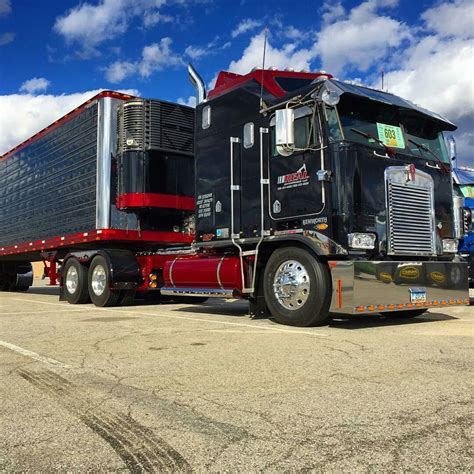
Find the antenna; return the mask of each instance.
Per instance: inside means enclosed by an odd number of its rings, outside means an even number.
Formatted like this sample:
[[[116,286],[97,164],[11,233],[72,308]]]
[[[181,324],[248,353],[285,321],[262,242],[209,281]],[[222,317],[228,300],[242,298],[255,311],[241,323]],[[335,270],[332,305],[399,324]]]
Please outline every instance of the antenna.
[[[382,65],[381,72],[381,89],[383,92],[384,88],[384,68]]]
[[[265,66],[266,52],[267,40],[268,32],[268,28],[269,27],[265,26],[264,33],[264,44],[263,51],[262,68],[261,81],[260,102],[260,109],[262,109],[263,105],[263,100],[264,72]]]

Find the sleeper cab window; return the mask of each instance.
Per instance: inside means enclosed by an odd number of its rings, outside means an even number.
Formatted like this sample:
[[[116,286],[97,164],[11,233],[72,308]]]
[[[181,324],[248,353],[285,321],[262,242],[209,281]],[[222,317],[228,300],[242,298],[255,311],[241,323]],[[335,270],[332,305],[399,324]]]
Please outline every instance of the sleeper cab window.
[[[202,127],[203,129],[207,129],[210,127],[211,123],[211,108],[209,104],[202,109]]]
[[[244,146],[245,149],[251,148],[254,144],[254,123],[250,122],[244,125],[244,138],[243,142]]]

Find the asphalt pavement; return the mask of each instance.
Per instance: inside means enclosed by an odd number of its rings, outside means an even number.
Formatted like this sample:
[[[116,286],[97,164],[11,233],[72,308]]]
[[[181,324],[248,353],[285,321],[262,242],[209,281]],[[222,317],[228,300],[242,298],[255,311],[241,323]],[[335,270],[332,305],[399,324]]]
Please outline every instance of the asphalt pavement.
[[[409,321],[374,315],[337,319],[326,327],[296,328],[282,326],[268,319],[249,319],[245,302],[216,300],[199,305],[147,304],[101,310],[91,305],[72,306],[58,301],[56,289],[40,285],[25,293],[0,293],[0,471],[126,471],[136,472],[197,471],[287,471],[302,470],[331,471],[472,471],[472,386],[474,306],[437,309]]]

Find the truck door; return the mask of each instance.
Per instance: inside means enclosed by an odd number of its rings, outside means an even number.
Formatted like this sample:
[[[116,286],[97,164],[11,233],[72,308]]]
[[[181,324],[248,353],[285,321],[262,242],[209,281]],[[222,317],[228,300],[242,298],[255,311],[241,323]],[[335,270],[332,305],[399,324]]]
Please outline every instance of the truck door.
[[[324,170],[323,152],[320,137],[320,129],[318,114],[308,107],[303,107],[295,110],[294,128],[295,132],[295,151],[288,156],[282,156],[277,152],[274,138],[275,134],[274,119],[272,120],[270,130],[271,134],[269,156],[269,170],[270,188],[269,211],[271,218],[275,221],[314,216],[320,214],[324,209],[324,182],[318,180],[318,170]]]

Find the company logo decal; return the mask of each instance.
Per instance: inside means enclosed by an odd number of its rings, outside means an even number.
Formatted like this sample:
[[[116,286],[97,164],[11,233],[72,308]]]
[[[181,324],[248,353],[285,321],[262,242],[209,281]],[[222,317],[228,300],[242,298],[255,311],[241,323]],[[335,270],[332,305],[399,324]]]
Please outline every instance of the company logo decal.
[[[310,177],[308,173],[306,168],[306,164],[303,164],[303,166],[295,172],[289,174],[278,176],[277,180],[278,190],[285,189],[293,188],[308,185],[309,183]]]
[[[430,276],[434,282],[438,283],[442,283],[445,282],[446,278],[444,274],[438,271],[433,271],[435,272],[430,272]]]
[[[420,276],[420,272],[417,268],[413,267],[406,267],[400,271],[399,275],[404,278],[411,279],[415,279],[419,277]]]

